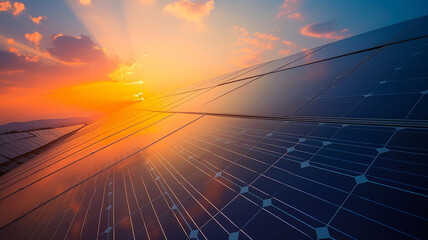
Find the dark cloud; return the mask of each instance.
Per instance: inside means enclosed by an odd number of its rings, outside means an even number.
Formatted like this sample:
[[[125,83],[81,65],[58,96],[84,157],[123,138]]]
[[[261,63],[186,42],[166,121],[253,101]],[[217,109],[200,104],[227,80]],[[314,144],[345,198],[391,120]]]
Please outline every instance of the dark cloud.
[[[59,35],[54,38],[53,43],[53,47],[47,49],[50,54],[55,57],[61,60],[68,62],[80,62],[85,63],[97,61],[106,58],[104,52],[87,36],[82,35],[79,37],[68,35]]]
[[[330,21],[329,22],[319,23],[313,24],[309,26],[308,30],[311,32],[319,34],[335,32],[336,31],[336,27],[334,22]]]
[[[33,62],[29,62],[25,57],[26,56],[20,56],[15,53],[12,52],[0,51],[0,73],[4,73],[18,71],[26,70],[33,67],[38,64]]]
[[[307,25],[300,29],[300,33],[303,35],[316,38],[320,38],[335,39],[337,40],[345,38],[350,36],[351,35],[347,32],[350,31],[346,28],[341,30],[337,30],[335,22],[329,21],[330,22],[316,23],[315,23]]]

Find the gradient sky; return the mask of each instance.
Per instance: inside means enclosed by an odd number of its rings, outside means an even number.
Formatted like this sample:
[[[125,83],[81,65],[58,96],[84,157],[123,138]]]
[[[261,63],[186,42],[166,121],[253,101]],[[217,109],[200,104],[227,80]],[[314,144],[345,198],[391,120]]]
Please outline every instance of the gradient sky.
[[[131,0],[46,0],[10,1],[0,0],[0,124],[14,121],[83,116],[114,111],[120,107],[164,91],[221,74],[233,70],[282,57],[344,38],[428,14],[428,0],[362,0],[354,1],[332,0]]]

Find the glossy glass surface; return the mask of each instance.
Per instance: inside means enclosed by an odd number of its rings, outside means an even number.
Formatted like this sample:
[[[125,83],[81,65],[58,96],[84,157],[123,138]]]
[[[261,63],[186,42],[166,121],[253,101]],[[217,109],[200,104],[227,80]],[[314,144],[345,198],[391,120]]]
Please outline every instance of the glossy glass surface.
[[[164,239],[173,238],[226,239],[237,235],[241,238],[278,238],[285,236],[295,239],[313,239],[321,235],[320,231],[326,228],[328,235],[337,239],[354,238],[366,238],[374,235],[389,238],[423,238],[426,213],[416,210],[424,207],[426,190],[422,175],[427,171],[426,167],[421,167],[427,153],[425,145],[405,140],[417,133],[419,140],[428,140],[428,132],[420,129],[397,129],[389,127],[329,124],[213,117],[203,117],[159,142],[82,182],[54,198],[0,231],[1,239],[13,239],[20,236],[28,237],[59,238],[109,239],[148,238]],[[365,231],[355,231],[361,226],[370,230],[370,235]],[[357,222],[353,227],[343,222],[350,220]]]
[[[428,109],[426,98],[428,87],[428,38],[421,39],[389,46],[379,52],[372,58],[364,64],[344,78],[332,86],[324,93],[296,113],[295,116],[338,117],[363,118],[400,119],[428,119],[428,111],[422,112],[421,109]]]
[[[283,71],[265,75],[247,85],[227,94],[220,98],[208,103],[200,108],[203,112],[216,113],[250,115],[275,116],[285,116],[290,114],[296,110],[310,98],[347,73],[370,56],[374,52],[368,51],[362,53],[304,66],[294,68]]]

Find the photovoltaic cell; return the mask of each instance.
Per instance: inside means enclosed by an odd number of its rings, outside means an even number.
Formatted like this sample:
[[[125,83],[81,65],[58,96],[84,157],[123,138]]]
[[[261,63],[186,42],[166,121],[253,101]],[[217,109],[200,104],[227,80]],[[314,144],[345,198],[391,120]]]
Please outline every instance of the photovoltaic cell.
[[[427,96],[426,28],[421,28],[428,18],[424,17],[327,45],[310,52],[258,65],[170,92],[147,101],[132,105],[106,118],[89,125],[64,141],[0,178],[0,239],[257,239],[425,239],[427,226],[428,162]]]

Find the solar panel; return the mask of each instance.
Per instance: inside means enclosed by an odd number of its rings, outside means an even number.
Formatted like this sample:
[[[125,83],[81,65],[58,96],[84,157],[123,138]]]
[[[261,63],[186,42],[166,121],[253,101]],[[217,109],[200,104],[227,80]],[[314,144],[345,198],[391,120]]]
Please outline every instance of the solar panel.
[[[426,28],[421,28],[428,17],[413,20],[317,48],[307,52],[248,68],[182,88],[128,107],[107,118],[91,124],[66,140],[0,178],[0,239],[55,239],[59,238],[106,239],[400,239],[425,239],[427,235],[428,154],[427,103],[428,77],[426,57],[428,46]]]

